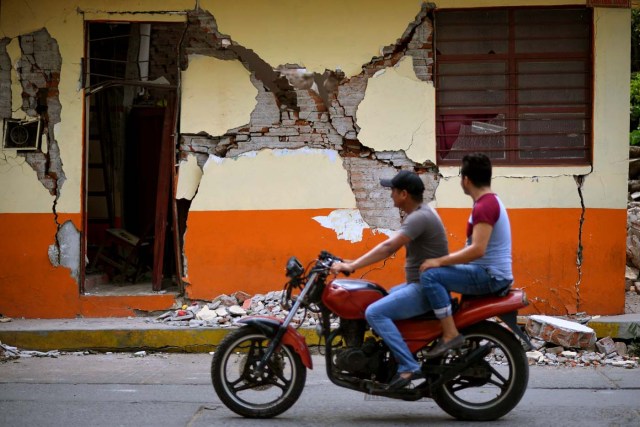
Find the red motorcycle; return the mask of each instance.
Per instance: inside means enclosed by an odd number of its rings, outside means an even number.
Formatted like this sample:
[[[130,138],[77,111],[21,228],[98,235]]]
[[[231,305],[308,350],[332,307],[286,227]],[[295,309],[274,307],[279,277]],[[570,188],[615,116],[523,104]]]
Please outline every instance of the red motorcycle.
[[[462,296],[460,301],[454,300],[454,321],[466,338],[463,346],[436,359],[426,358],[424,354],[441,334],[440,322],[430,313],[396,323],[410,349],[420,363],[424,378],[403,389],[387,390],[386,386],[396,372],[396,363],[387,346],[368,326],[364,314],[368,305],[387,295],[387,291],[377,284],[364,280],[340,279],[327,283],[331,265],[342,259],[323,251],[307,271],[294,256],[287,263],[286,274],[289,279],[283,291],[283,307],[290,310],[285,320],[259,316],[245,318],[239,321],[243,326],[227,335],[214,354],[211,370],[213,386],[221,401],[232,411],[249,418],[268,418],[281,414],[296,402],[304,388],[307,368],[312,369],[312,359],[305,339],[291,324],[299,310],[304,309],[318,313],[319,324],[318,333],[324,343],[327,375],[334,384],[373,395],[410,401],[431,397],[448,414],[462,420],[494,420],[506,414],[516,406],[526,390],[529,371],[525,348],[530,348],[529,340],[516,323],[517,310],[529,305],[525,293],[519,289],[507,289],[503,294],[478,297]],[[509,329],[490,319],[498,317]]]

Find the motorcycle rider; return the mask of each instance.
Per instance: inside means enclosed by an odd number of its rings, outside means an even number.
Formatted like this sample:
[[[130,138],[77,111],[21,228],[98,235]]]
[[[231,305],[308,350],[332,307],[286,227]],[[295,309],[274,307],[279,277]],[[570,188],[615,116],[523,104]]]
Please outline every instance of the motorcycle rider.
[[[391,188],[391,197],[395,206],[407,214],[399,231],[354,261],[349,261],[334,263],[330,270],[334,275],[343,272],[352,273],[356,270],[383,260],[391,256],[403,246],[407,247],[405,269],[406,283],[392,288],[388,295],[372,304],[366,310],[365,315],[368,322],[376,333],[384,340],[398,363],[397,373],[388,384],[388,389],[397,389],[405,386],[414,379],[423,378],[420,366],[414,358],[393,320],[407,319],[425,313],[431,309],[424,297],[419,282],[419,267],[424,260],[442,257],[448,253],[448,245],[443,224],[435,210],[423,202],[424,184],[416,173],[402,170],[394,178],[380,180],[381,186]]]
[[[479,295],[497,293],[509,287],[513,283],[510,222],[504,205],[491,188],[492,168],[490,159],[485,154],[475,153],[463,156],[461,171],[461,185],[464,193],[472,198],[473,206],[467,227],[467,243],[463,249],[441,257],[427,259],[420,266],[421,275],[420,280],[424,294],[436,316],[441,322],[443,333],[437,345],[426,354],[430,358],[442,356],[449,350],[461,347],[465,339],[458,331],[453,319],[449,292],[472,295]]]

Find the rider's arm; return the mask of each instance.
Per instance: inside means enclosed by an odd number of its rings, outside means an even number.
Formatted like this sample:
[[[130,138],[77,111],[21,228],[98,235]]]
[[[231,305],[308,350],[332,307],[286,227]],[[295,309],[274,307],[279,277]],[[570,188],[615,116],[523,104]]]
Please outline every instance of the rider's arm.
[[[424,262],[420,268],[421,272],[431,268],[467,263],[482,257],[485,254],[493,228],[493,226],[487,223],[481,222],[474,225],[471,240],[471,244],[457,251],[439,258],[429,259]]]
[[[382,242],[366,253],[354,261],[346,263],[337,263],[331,268],[332,272],[336,273],[341,271],[352,272],[360,268],[370,265],[387,258],[395,253],[398,249],[412,241],[409,237],[402,233],[398,232],[388,239]]]

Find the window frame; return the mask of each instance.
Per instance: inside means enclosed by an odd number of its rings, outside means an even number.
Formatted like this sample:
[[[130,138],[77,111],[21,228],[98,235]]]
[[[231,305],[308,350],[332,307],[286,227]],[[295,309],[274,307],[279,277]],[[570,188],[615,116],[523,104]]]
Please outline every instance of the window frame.
[[[434,56],[433,81],[436,92],[436,163],[443,166],[460,164],[462,154],[477,151],[493,151],[504,152],[504,158],[495,158],[491,160],[496,165],[515,166],[539,165],[544,166],[579,165],[591,165],[593,153],[593,82],[594,66],[593,62],[594,36],[593,9],[572,5],[570,6],[466,8],[452,9],[436,9],[434,15]],[[439,54],[438,49],[438,17],[440,13],[455,12],[474,12],[507,11],[507,53],[477,54]],[[515,12],[524,10],[583,10],[588,14],[586,21],[588,26],[586,38],[588,45],[585,51],[516,53],[515,46],[517,40],[555,40],[552,36],[529,37],[516,39]],[[456,74],[440,72],[443,65],[458,64],[482,64],[491,62],[504,63],[506,72],[506,101],[491,108],[492,104],[473,104],[468,107],[455,108],[446,106],[442,101],[443,93],[440,82],[440,78]],[[572,106],[564,100],[560,106],[536,106],[530,102],[526,104],[518,102],[518,96],[524,88],[518,86],[522,65],[528,63],[559,62],[578,62],[584,64],[582,72],[564,71],[568,74],[584,73],[584,85],[574,88],[584,90],[583,102],[577,102]],[[584,155],[579,157],[533,158],[522,158],[520,154],[534,151],[519,146],[519,138],[523,136],[550,135],[562,135],[560,131],[545,133],[541,131],[527,133],[518,130],[522,115],[529,113],[538,113],[544,116],[544,112],[554,114],[568,114],[583,115],[578,119],[584,122],[583,132],[566,132],[584,135],[584,145],[574,149],[584,151]],[[461,158],[449,159],[441,157],[450,152],[451,147],[447,148],[446,138],[452,136],[457,138],[459,134],[446,134],[444,128],[447,116],[469,116],[475,114],[503,114],[506,130],[504,134],[505,147],[495,149],[462,149],[459,153]],[[541,151],[571,151],[572,147],[568,146],[536,148]],[[544,87],[536,88],[542,90],[563,89],[572,89],[572,86]],[[470,41],[478,39],[452,38],[443,40]],[[451,120],[455,127],[458,122],[464,123],[463,119]],[[489,37],[481,40],[503,40],[503,38]],[[485,87],[467,90],[486,91]],[[550,74],[561,74],[563,71],[551,71]],[[551,120],[564,120],[559,118]]]

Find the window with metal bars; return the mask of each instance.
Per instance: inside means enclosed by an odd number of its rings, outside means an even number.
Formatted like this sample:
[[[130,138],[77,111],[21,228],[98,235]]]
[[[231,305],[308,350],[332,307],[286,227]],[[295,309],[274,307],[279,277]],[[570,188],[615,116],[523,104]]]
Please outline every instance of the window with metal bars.
[[[435,46],[436,126],[438,164],[458,164],[465,153],[484,152],[497,164],[520,165],[588,164],[591,160],[592,98],[592,10],[585,8],[498,8],[488,9],[437,10],[435,16]]]

